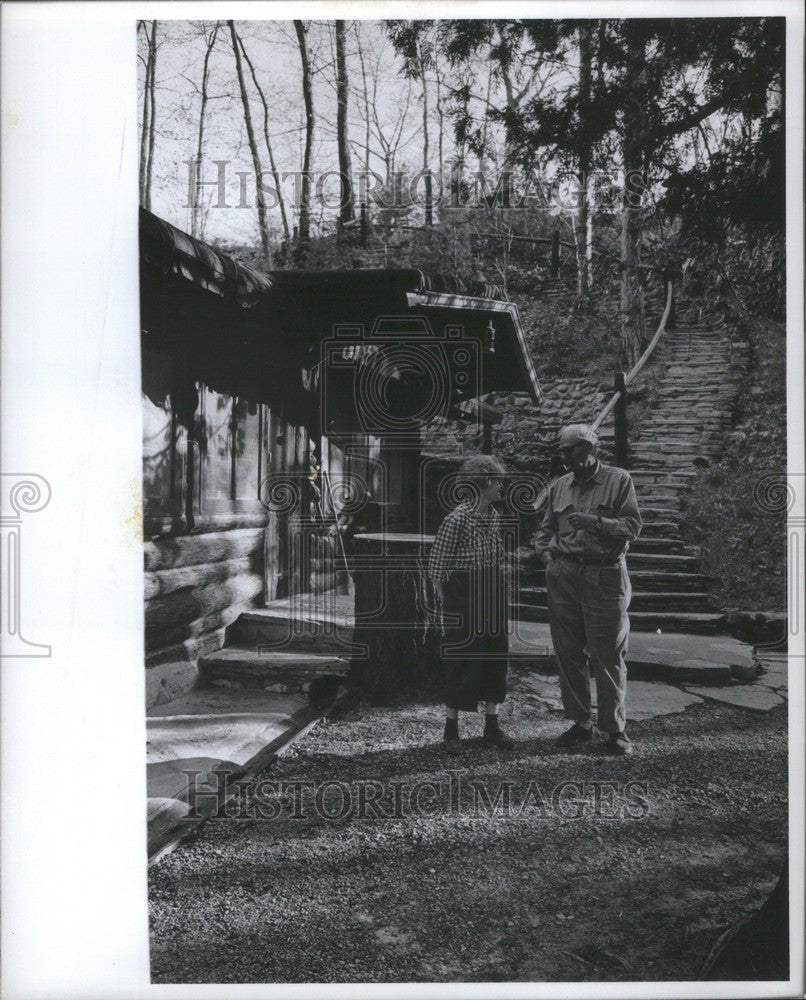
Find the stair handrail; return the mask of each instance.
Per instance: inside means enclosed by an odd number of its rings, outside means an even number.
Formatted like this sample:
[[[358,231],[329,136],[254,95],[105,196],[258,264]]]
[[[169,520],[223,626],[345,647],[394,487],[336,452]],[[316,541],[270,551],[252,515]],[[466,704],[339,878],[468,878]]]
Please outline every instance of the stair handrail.
[[[643,368],[657,345],[665,329],[671,310],[673,299],[673,282],[670,278],[667,282],[667,292],[665,308],[658,327],[651,341],[639,359],[627,375],[623,376],[623,388],[617,389],[603,409],[590,426],[593,430],[597,430],[626,393],[626,389]]]

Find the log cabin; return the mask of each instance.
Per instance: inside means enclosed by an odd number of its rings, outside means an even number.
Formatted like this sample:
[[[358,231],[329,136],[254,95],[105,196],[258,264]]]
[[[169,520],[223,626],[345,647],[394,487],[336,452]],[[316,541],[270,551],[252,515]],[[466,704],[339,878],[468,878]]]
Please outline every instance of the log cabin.
[[[140,265],[145,571],[145,646],[148,707],[177,698],[196,682],[198,660],[223,646],[227,629],[242,613],[292,593],[329,590],[337,585],[337,533],[328,529],[336,519],[352,518],[365,530],[389,534],[433,531],[440,507],[435,492],[440,469],[422,456],[421,431],[435,421],[478,421],[481,442],[497,415],[483,400],[493,392],[520,392],[539,402],[540,390],[516,309],[498,286],[409,269],[259,272],[140,209]]]

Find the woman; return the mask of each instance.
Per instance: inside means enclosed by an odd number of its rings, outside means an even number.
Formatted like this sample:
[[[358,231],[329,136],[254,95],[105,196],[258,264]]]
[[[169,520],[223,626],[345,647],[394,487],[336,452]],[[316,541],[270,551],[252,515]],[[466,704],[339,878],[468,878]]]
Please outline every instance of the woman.
[[[504,572],[504,553],[498,513],[491,504],[500,497],[505,468],[497,459],[480,455],[468,458],[461,467],[459,475],[465,499],[444,519],[437,533],[429,560],[428,573],[435,585],[443,628],[443,654],[446,713],[444,744],[449,753],[461,752],[458,727],[458,711],[477,711],[479,702],[485,702],[484,742],[508,750],[514,744],[499,727],[498,711],[505,697],[508,660],[507,601]]]

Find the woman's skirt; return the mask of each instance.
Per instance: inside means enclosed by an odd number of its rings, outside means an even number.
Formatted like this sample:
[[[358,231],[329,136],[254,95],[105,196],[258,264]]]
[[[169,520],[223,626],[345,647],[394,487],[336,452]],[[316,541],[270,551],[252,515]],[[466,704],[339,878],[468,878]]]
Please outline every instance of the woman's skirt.
[[[505,700],[509,650],[507,592],[504,573],[500,567],[490,566],[453,572],[445,585],[445,633],[441,646],[441,657],[443,668],[444,701],[448,708],[464,711],[477,711],[479,701],[500,703]]]

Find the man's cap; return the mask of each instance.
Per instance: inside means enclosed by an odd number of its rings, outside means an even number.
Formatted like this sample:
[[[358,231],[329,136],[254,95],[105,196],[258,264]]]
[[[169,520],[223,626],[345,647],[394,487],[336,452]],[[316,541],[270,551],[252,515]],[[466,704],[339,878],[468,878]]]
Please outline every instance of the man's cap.
[[[569,448],[581,443],[585,443],[595,446],[600,442],[597,435],[588,425],[582,424],[572,424],[561,429],[559,437],[559,448]]]

